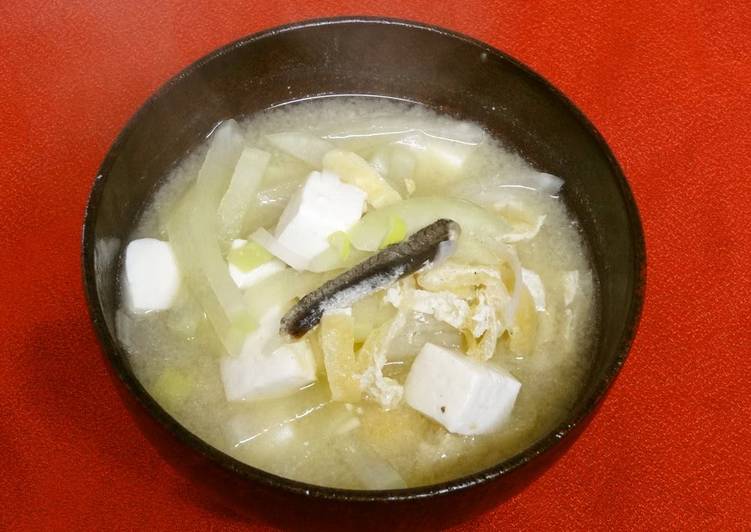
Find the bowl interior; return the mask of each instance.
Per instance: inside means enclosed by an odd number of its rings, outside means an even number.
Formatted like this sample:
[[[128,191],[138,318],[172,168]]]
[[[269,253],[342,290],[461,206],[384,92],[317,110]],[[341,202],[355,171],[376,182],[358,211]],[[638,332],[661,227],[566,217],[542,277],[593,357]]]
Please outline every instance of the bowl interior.
[[[170,420],[138,384],[114,334],[119,256],[143,207],[164,176],[185,154],[202,142],[217,122],[230,117],[241,117],[285,102],[332,94],[378,95],[414,101],[456,116],[478,122],[539,169],[564,178],[564,200],[577,217],[588,242],[599,281],[601,308],[598,334],[591,353],[592,369],[567,421],[531,449],[484,474],[443,486],[442,490],[471,485],[474,481],[499,475],[543,451],[593,408],[624,360],[638,320],[643,282],[644,248],[639,220],[629,189],[609,149],[581,113],[545,81],[510,58],[478,42],[439,29],[396,21],[374,20],[337,20],[311,22],[274,30],[239,41],[194,64],[162,88],[129,123],[107,155],[91,195],[84,231],[84,266],[86,287],[93,317],[108,356],[121,378],[159,420]],[[182,438],[219,461],[233,460],[191,439],[175,422],[167,423]],[[254,478],[264,474],[235,462],[230,466]],[[432,493],[429,487],[412,490],[411,497]],[[326,489],[324,495],[336,497],[337,490]]]

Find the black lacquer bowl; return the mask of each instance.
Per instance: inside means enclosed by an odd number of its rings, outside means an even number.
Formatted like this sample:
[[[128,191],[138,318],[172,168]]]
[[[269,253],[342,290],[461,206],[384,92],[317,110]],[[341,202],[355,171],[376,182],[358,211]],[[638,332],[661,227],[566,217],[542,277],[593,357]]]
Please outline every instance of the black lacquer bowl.
[[[164,455],[178,465],[200,464],[199,484],[213,475],[219,490],[244,486],[284,497],[341,501],[417,501],[482,485],[487,489],[500,476],[507,483],[511,472],[528,462],[546,463],[536,457],[552,448],[566,448],[559,443],[594,410],[626,358],[638,321],[643,297],[645,257],[642,230],[634,200],[616,160],[601,136],[577,108],[550,84],[512,58],[480,42],[445,30],[405,21],[357,18],[308,21],[267,31],[237,41],[194,63],[162,87],[127,124],[106,156],[93,187],[86,213],[83,238],[83,270],[91,316],[107,357],[123,386],[123,397]],[[161,180],[182,157],[201,142],[219,120],[243,116],[287,102],[321,95],[381,95],[420,103],[443,112],[480,123],[539,169],[564,178],[563,199],[579,220],[589,246],[600,285],[601,313],[589,377],[567,419],[522,453],[481,472],[438,485],[395,491],[356,491],[325,488],[284,479],[239,462],[201,441],[175,421],[151,398],[137,380],[114,333],[118,269],[123,248],[141,210]]]

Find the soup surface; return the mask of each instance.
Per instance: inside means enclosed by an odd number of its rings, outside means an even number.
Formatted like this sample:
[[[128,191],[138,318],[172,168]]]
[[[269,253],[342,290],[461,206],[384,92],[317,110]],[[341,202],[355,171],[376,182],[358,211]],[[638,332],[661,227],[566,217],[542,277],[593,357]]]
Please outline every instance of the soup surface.
[[[201,439],[241,461],[283,477],[339,488],[384,489],[418,486],[449,480],[493,465],[522,451],[560,422],[575,399],[590,365],[586,355],[596,320],[596,284],[577,225],[560,198],[562,180],[532,168],[477,125],[442,116],[425,108],[384,99],[336,97],[286,105],[253,116],[241,123],[224,122],[164,180],[141,217],[125,255],[117,333],[143,386],[172,416]],[[344,297],[335,289],[338,276],[386,249],[395,249],[440,218],[454,221],[461,231],[439,242],[417,242],[436,252],[415,274],[388,276],[365,270],[366,281]],[[284,317],[313,301],[323,316],[294,335],[286,334]],[[327,294],[300,299],[333,279]]]

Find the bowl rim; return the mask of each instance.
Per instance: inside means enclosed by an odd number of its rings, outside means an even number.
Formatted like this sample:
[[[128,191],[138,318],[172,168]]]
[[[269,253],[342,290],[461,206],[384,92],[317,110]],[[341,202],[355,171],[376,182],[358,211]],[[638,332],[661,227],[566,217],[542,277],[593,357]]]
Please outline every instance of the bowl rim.
[[[187,66],[159,87],[128,120],[110,147],[94,179],[85,210],[82,237],[82,273],[88,309],[100,345],[110,365],[123,385],[151,417],[182,443],[222,468],[246,480],[298,495],[326,500],[366,502],[413,501],[459,492],[504,476],[530,462],[556,445],[592,414],[601,401],[625,362],[636,334],[643,306],[646,277],[646,251],[641,220],[636,202],[622,170],[604,137],[576,105],[551,83],[528,66],[504,52],[468,35],[434,25],[406,19],[370,16],[344,16],[302,20],[249,34],[218,48]],[[445,482],[397,490],[361,490],[334,488],[305,483],[276,475],[241,462],[207,443],[184,427],[155,401],[124,362],[125,353],[110,333],[98,298],[94,256],[95,248],[94,227],[106,180],[122,146],[141,117],[183,79],[207,63],[241,47],[291,31],[342,24],[356,24],[399,26],[411,31],[427,31],[474,46],[480,51],[510,64],[543,88],[579,122],[606,156],[617,183],[621,199],[626,208],[633,245],[635,286],[623,333],[618,343],[616,357],[595,386],[594,391],[578,416],[561,423],[523,451],[486,469]]]

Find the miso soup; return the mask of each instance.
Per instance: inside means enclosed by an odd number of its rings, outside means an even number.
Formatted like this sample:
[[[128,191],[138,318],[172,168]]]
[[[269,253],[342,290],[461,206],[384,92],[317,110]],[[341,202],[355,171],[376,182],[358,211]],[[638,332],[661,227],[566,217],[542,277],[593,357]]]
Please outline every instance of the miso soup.
[[[536,170],[478,125],[442,115],[421,106],[377,98],[334,97],[281,106],[239,121],[224,121],[165,178],[138,223],[124,256],[117,333],[144,388],[177,420],[204,441],[243,462],[280,476],[323,486],[362,489],[396,489],[446,481],[487,468],[524,450],[561,421],[574,402],[587,374],[597,308],[596,282],[583,238],[561,198],[563,179]]]

